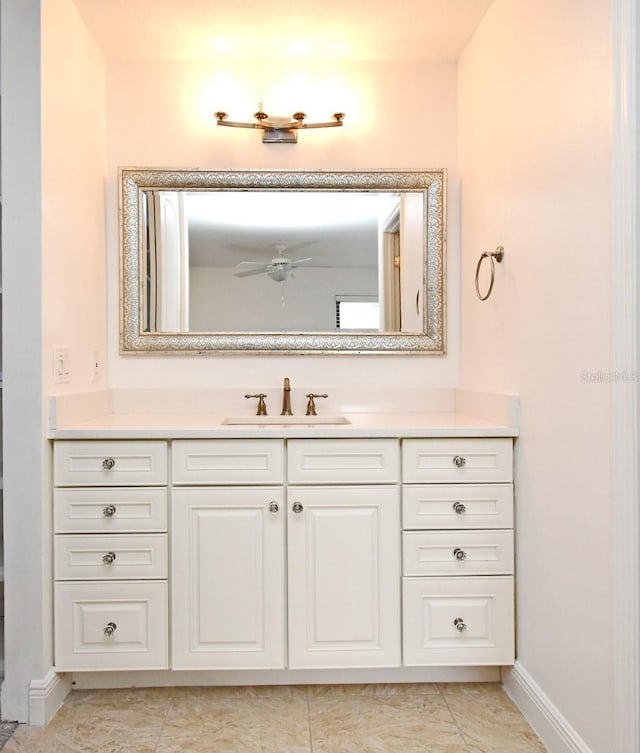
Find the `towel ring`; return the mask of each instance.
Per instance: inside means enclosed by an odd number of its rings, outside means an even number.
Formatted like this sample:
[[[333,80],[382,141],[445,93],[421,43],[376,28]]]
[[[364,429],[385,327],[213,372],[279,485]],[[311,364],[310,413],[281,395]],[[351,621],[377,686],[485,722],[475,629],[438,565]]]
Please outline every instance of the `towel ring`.
[[[476,267],[475,280],[475,286],[478,297],[482,302],[488,299],[492,291],[495,279],[495,261],[499,263],[503,260],[504,254],[504,250],[502,246],[498,246],[494,252],[483,252]],[[491,265],[491,276],[488,290],[484,296],[480,293],[479,284],[479,275],[482,263],[485,258],[490,259]]]

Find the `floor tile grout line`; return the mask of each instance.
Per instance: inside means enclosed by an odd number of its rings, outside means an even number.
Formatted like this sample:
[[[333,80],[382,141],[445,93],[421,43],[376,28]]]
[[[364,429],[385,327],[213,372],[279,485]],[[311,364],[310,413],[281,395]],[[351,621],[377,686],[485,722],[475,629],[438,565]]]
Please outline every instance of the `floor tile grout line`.
[[[467,753],[472,753],[468,742],[459,724],[451,706],[447,698],[445,693],[440,689],[440,683],[437,683],[438,689],[450,714],[453,721],[467,751]]]
[[[154,753],[158,753],[159,746],[161,745],[162,740],[167,718],[171,709],[174,698],[173,692],[170,692],[168,698],[167,704],[160,728],[157,740],[154,749]]]
[[[309,691],[309,687],[307,684],[306,689],[306,695],[307,717],[308,722],[309,742],[309,749],[310,753],[314,753],[313,734],[312,730],[311,713],[310,695]]]

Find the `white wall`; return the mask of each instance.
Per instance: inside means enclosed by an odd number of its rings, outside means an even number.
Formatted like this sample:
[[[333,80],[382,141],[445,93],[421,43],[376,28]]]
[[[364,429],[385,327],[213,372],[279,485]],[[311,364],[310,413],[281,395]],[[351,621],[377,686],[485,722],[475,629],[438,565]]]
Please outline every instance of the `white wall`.
[[[42,4],[42,114],[43,268],[43,354],[45,394],[60,394],[104,388],[106,384],[106,310],[105,216],[106,106],[106,68],[103,56],[88,33],[71,0],[46,0]],[[71,348],[71,381],[65,384],[53,384],[52,349],[54,345]],[[103,365],[101,379],[92,380],[91,362],[93,349],[102,353]]]
[[[221,332],[259,332],[269,330],[276,332],[331,332],[336,330],[336,295],[367,295],[377,298],[378,292],[377,269],[369,268],[301,268],[294,273],[295,278],[278,283],[265,274],[240,278],[234,276],[232,268],[214,267],[191,267],[190,272],[189,321],[191,331],[210,331],[216,326]]]
[[[43,454],[44,434],[41,355],[39,346],[41,331],[41,223],[40,20],[40,0],[3,0],[1,8],[2,96],[2,185],[3,367],[3,490],[5,597],[5,678],[2,691],[3,718],[28,720],[27,693],[30,679],[43,675],[47,661],[45,643],[50,632],[49,614],[45,602],[44,572],[48,537],[43,521],[43,501],[47,475]]]
[[[460,61],[459,96],[460,161],[462,181],[461,386],[479,389],[514,391],[521,394],[522,435],[517,444],[517,579],[518,661],[595,753],[612,750],[612,508],[611,468],[612,412],[610,384],[588,381],[590,372],[611,370],[611,153],[610,112],[611,64],[609,3],[579,0],[495,0]],[[474,272],[480,253],[500,245],[505,247],[505,260],[497,267],[494,293],[485,304],[474,295]]]
[[[110,387],[125,387],[255,387],[257,378],[266,387],[280,384],[285,373],[296,387],[313,384],[318,389],[359,386],[365,370],[372,387],[450,387],[458,378],[458,213],[456,64],[356,63],[314,65],[300,61],[217,64],[208,62],[126,61],[108,63],[108,198],[109,327]],[[194,167],[213,169],[269,168],[314,169],[423,168],[449,168],[448,355],[444,357],[360,356],[313,358],[273,356],[265,357],[142,358],[118,356],[118,307],[117,166]],[[258,131],[216,127],[212,112],[225,109],[232,119],[250,119],[260,100],[272,114],[288,114],[300,108],[311,118],[325,119],[338,109],[346,112],[344,128],[301,132],[298,145],[263,145]]]
[[[29,702],[30,681],[48,688],[53,657],[52,597],[51,474],[50,444],[46,440],[46,395],[56,392],[98,389],[107,381],[90,382],[90,351],[94,348],[106,352],[106,294],[104,253],[105,65],[70,0],[8,0],[2,3],[2,124],[3,252],[4,468],[5,606],[7,615],[5,629],[6,664],[2,700],[3,718],[35,722]],[[52,344],[72,349],[72,381],[67,385],[52,385]]]

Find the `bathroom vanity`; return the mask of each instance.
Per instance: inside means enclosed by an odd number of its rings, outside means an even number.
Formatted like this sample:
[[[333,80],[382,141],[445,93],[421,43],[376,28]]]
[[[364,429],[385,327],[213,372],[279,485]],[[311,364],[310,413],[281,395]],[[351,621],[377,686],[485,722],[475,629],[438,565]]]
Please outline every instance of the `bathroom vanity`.
[[[122,670],[226,670],[226,681],[253,682],[259,669],[263,681],[294,682],[308,670],[319,681],[337,670],[395,670],[394,679],[428,667],[489,667],[514,663],[513,442],[517,429],[455,414],[354,414],[342,425],[290,423],[240,426],[201,416],[106,416],[51,431],[54,447],[54,537],[55,669],[77,673]]]
[[[243,683],[425,680],[433,668],[452,670],[440,679],[496,679],[453,669],[494,668],[514,662],[513,422],[485,421],[457,412],[455,390],[396,394],[360,389],[352,395],[308,392],[307,416],[302,416],[301,394],[292,412],[290,379],[285,378],[282,416],[268,414],[262,388],[195,396],[176,391],[155,403],[175,412],[142,412],[146,394],[131,398],[128,409],[73,411],[74,420],[53,420],[49,436],[53,441],[55,670],[74,673],[77,682],[124,672],[121,682],[182,682]],[[158,355],[389,353],[432,356],[445,353],[445,170],[353,171],[216,171],[120,169],[121,304],[120,343],[121,354]],[[380,302],[380,327],[364,331],[307,323],[291,308],[289,326],[281,327],[258,311],[263,327],[237,318],[248,306],[233,306],[235,320],[222,324],[219,311],[204,330],[190,328],[185,301],[193,302],[199,278],[192,273],[193,290],[176,289],[181,276],[168,271],[181,249],[167,255],[169,207],[188,201],[226,202],[238,214],[240,200],[269,200],[288,218],[293,199],[322,213],[317,202],[331,196],[368,205],[376,284],[371,296]],[[239,296],[257,274],[268,292],[276,289],[267,272],[293,260],[281,254],[265,264],[225,256],[216,263],[216,281]],[[315,232],[311,222],[304,233],[323,271],[337,265],[336,279],[344,280],[344,263],[354,267],[361,282],[370,265]],[[328,281],[304,291],[305,311],[312,290],[324,292],[323,310],[336,308]],[[232,240],[243,245],[247,210]],[[212,227],[206,245],[218,248],[220,228]],[[245,398],[258,398],[257,416],[251,416]],[[101,398],[91,395],[78,398],[80,405]],[[333,251],[331,260],[320,256],[325,246]],[[315,397],[322,398],[321,414],[316,416]],[[278,309],[286,302],[279,290]],[[192,407],[180,412],[176,402]],[[207,217],[227,214],[208,210]],[[216,300],[209,285],[206,298]]]

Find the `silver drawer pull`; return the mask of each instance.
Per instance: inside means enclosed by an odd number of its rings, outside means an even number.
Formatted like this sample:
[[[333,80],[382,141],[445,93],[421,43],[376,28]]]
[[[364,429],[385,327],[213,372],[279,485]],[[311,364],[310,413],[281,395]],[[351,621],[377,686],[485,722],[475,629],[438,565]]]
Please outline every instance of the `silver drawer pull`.
[[[302,512],[303,510],[303,506],[300,502],[295,502],[292,507],[293,512],[298,514]]]
[[[465,513],[466,511],[466,506],[461,502],[457,501],[453,503],[453,510],[454,510],[456,514],[461,515]]]
[[[110,457],[103,459],[102,466],[104,470],[112,470],[117,462],[112,458]]]
[[[467,629],[467,625],[465,623],[463,619],[458,617],[454,619],[453,624],[457,631],[461,633],[465,631]]]
[[[103,510],[103,516],[107,518],[113,517],[115,515],[116,511],[116,507],[112,505],[107,505]]]
[[[461,468],[465,466],[466,462],[466,457],[457,455],[453,457],[453,463],[457,468]]]
[[[102,558],[103,563],[106,565],[112,565],[115,561],[116,560],[116,556],[115,552],[109,552],[105,554],[104,554]]]
[[[106,637],[109,638],[113,637],[114,634],[117,628],[117,624],[114,622],[110,622],[104,627],[103,631]]]
[[[462,560],[466,559],[467,555],[465,551],[458,547],[453,550],[453,556],[458,560]]]
[[[277,513],[279,510],[279,506],[277,502],[273,501],[269,504],[269,511],[272,513]]]

